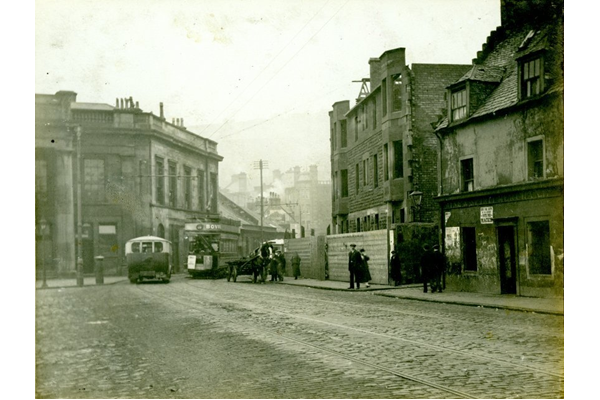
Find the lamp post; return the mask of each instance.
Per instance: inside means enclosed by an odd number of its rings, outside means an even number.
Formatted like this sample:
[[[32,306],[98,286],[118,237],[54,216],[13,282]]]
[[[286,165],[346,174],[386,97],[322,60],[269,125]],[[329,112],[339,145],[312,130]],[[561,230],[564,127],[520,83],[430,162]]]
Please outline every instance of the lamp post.
[[[46,243],[45,238],[47,226],[47,223],[45,219],[40,220],[40,230],[42,245],[42,267],[43,279],[42,288],[47,288],[46,265],[46,260],[45,249]]]
[[[413,221],[416,222],[420,222],[420,211],[423,195],[423,193],[419,191],[414,191],[409,194],[412,203],[411,207],[413,212]]]

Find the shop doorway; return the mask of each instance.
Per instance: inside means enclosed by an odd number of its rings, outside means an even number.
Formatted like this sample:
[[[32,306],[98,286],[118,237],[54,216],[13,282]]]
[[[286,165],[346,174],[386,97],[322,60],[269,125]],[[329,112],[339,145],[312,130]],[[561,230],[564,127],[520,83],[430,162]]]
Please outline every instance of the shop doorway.
[[[501,294],[516,294],[516,279],[517,275],[516,266],[515,226],[502,226],[497,227],[498,247],[498,254],[501,290]]]

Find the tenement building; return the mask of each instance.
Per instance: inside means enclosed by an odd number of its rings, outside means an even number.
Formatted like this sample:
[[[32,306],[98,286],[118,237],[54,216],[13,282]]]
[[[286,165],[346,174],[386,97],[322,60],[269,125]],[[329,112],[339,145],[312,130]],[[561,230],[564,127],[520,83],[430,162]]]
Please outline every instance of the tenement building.
[[[362,88],[353,108],[348,101],[335,102],[329,114],[330,124],[332,187],[332,234],[355,232],[392,228],[397,224],[412,222],[438,222],[438,205],[432,200],[437,194],[437,157],[439,146],[432,126],[445,106],[445,87],[459,78],[469,69],[470,65],[428,64],[418,64],[406,65],[404,47],[385,51],[379,58],[369,59],[370,77],[362,80]]]
[[[76,92],[60,91],[55,94],[36,94],[36,154],[35,167],[36,181],[37,267],[43,265],[57,273],[68,273],[75,271],[77,254],[81,255],[85,272],[93,272],[94,256],[103,256],[107,271],[117,271],[123,262],[125,242],[135,236],[156,235],[172,241],[174,250],[172,265],[177,272],[183,265],[186,253],[183,232],[186,220],[215,220],[219,219],[218,202],[218,164],[222,159],[217,150],[217,143],[188,131],[184,126],[182,119],[166,120],[161,102],[159,116],[144,111],[131,99],[117,99],[115,106],[102,103],[84,103],[76,101]]]
[[[504,0],[502,4],[502,25],[490,35],[468,72],[447,87],[447,114],[437,128],[442,150],[440,154],[441,177],[438,201],[441,207],[440,219],[445,233],[444,247],[450,266],[446,280],[447,286],[460,290],[548,297],[563,296],[564,272],[564,248],[563,213],[564,197],[563,6],[562,1],[551,0],[535,2]]]

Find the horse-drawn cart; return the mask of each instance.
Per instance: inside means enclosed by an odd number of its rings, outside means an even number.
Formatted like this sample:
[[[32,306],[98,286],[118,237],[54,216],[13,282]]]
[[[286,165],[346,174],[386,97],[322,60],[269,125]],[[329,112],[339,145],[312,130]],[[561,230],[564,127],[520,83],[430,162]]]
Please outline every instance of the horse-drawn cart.
[[[236,283],[238,275],[250,275],[253,277],[253,281],[255,284],[259,278],[261,282],[265,282],[267,270],[263,264],[263,260],[260,256],[256,255],[255,256],[240,258],[242,259],[227,262],[229,269],[227,280],[228,282],[233,279]]]

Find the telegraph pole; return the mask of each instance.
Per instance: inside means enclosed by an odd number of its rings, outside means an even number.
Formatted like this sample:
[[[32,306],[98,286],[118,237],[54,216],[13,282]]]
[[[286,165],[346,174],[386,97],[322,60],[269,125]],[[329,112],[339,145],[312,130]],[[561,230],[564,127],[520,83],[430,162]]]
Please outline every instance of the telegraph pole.
[[[76,273],[76,277],[77,285],[81,287],[84,283],[83,270],[82,245],[82,220],[81,187],[81,126],[76,126],[76,156],[77,190],[76,194],[77,198],[77,250]]]
[[[262,246],[264,240],[263,235],[263,223],[264,209],[263,186],[263,168],[268,168],[268,161],[262,160],[262,159],[254,163],[254,169],[260,169],[260,242]]]

